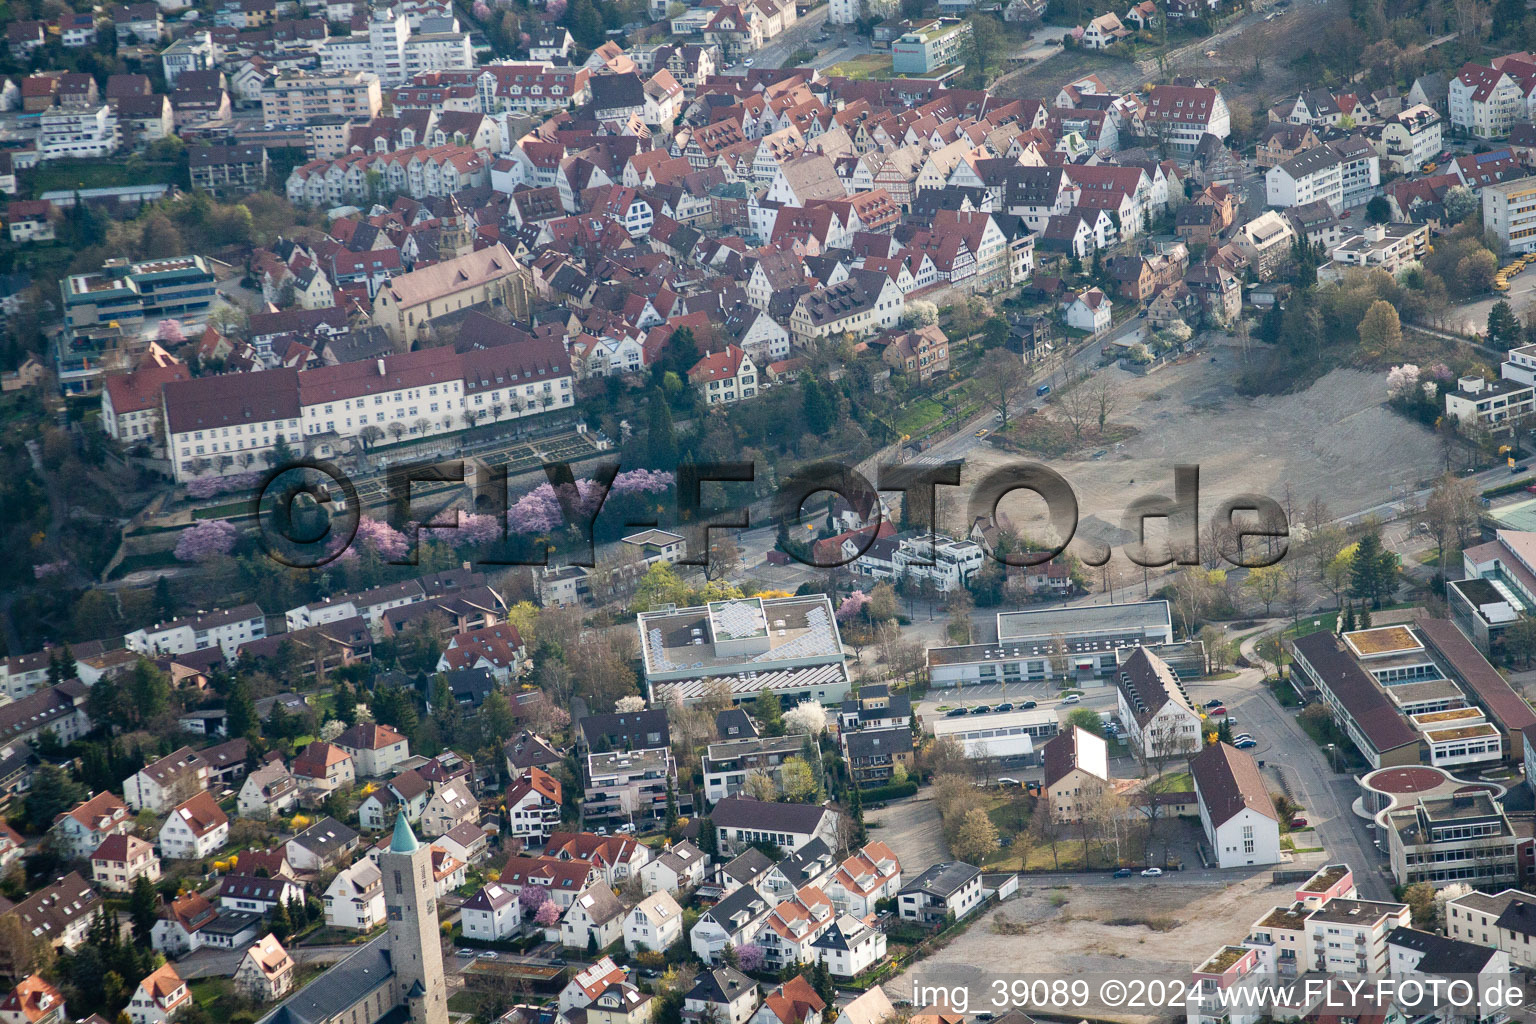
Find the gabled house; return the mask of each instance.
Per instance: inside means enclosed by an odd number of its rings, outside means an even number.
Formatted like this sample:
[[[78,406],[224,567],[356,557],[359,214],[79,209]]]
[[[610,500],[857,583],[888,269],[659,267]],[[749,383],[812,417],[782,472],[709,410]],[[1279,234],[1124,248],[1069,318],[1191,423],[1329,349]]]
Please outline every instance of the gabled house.
[[[719,1024],[748,1024],[758,1006],[757,984],[737,970],[726,965],[699,971],[694,985],[685,995],[682,1018],[690,1024],[696,1024],[711,1018]]]
[[[297,972],[294,960],[270,932],[247,949],[232,977],[235,989],[257,1004],[272,1002],[286,995],[294,984]]]
[[[145,877],[152,883],[160,879],[160,863],[150,843],[131,835],[114,834],[107,837],[91,856],[92,880],[108,892],[129,893],[138,878]]]
[[[384,922],[385,904],[382,875],[377,864],[369,857],[362,857],[350,866],[339,871],[323,895],[326,926],[367,932]]]
[[[623,932],[626,951],[632,954],[648,951],[665,951],[683,937],[683,912],[675,899],[666,891],[656,891],[633,907],[623,919]]]
[[[96,849],[111,835],[125,835],[133,830],[134,820],[129,808],[116,795],[103,791],[57,817],[48,832],[48,840],[59,854],[67,859],[85,858]]]
[[[164,1024],[193,1003],[191,991],[172,965],[167,962],[142,980],[132,996],[125,1011],[133,1024]]]
[[[567,909],[558,929],[559,941],[569,948],[601,951],[618,942],[624,935],[624,907],[608,885],[598,884],[589,887],[577,895]]]
[[[562,787],[559,781],[541,769],[534,767],[508,790],[506,800],[506,835],[522,840],[528,846],[541,846],[559,829],[562,805]]]
[[[311,825],[288,841],[285,848],[286,857],[295,871],[310,872],[325,870],[345,861],[359,847],[360,837],[356,831],[333,817],[328,816]]]
[[[641,869],[640,876],[646,892],[665,891],[681,895],[687,893],[705,881],[708,857],[689,841],[683,840],[669,846]]]
[[[202,792],[174,808],[161,828],[157,839],[162,857],[169,859],[202,859],[219,850],[228,840],[230,821],[211,793]]]
[[[435,838],[466,822],[473,823],[479,819],[479,806],[464,780],[456,779],[437,788],[427,802],[421,814],[421,827],[423,834],[430,838]]]
[[[701,913],[690,934],[690,947],[695,955],[706,964],[714,964],[727,944],[737,948],[754,940],[762,923],[773,908],[751,885],[742,885],[727,895],[719,902]]]
[[[356,773],[365,777],[379,777],[391,772],[401,762],[409,758],[409,743],[403,735],[389,726],[377,723],[358,723],[337,736],[334,743],[354,759]]]
[[[838,913],[862,919],[876,912],[876,904],[884,900],[893,900],[898,894],[901,884],[901,866],[897,857],[885,843],[876,841],[867,844],[844,860],[823,887]]]

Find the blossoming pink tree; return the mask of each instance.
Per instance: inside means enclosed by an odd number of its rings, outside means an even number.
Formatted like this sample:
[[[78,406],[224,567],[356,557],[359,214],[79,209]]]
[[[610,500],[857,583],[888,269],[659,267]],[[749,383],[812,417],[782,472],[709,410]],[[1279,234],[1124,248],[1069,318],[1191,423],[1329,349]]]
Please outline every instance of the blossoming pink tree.
[[[765,962],[765,954],[762,946],[755,943],[747,943],[738,948],[737,952],[738,962],[742,970],[748,972],[754,972],[762,969]]]
[[[164,346],[177,346],[185,342],[185,335],[178,321],[171,319],[162,319],[157,325],[157,340]]]
[[[836,617],[839,622],[845,623],[851,621],[861,613],[870,600],[869,595],[862,591],[856,590],[843,599],[836,612]]]
[[[174,550],[174,557],[182,562],[203,561],[230,553],[234,546],[237,536],[235,528],[227,522],[220,520],[206,520],[181,533]]]
[[[383,561],[395,561],[405,557],[409,548],[409,541],[405,535],[388,524],[363,516],[359,521],[353,544],[369,546]]]
[[[551,899],[539,907],[534,916],[535,922],[542,927],[548,928],[556,924],[560,919],[560,911],[558,905]]]

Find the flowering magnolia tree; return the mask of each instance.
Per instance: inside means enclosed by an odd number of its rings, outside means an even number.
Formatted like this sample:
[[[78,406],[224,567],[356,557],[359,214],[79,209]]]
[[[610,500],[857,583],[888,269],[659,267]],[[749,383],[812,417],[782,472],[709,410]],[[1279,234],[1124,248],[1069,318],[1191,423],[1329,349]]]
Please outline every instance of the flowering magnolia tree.
[[[522,886],[519,891],[518,897],[519,903],[525,912],[532,912],[536,913],[545,905],[551,903],[551,898],[546,887],[530,883]]]
[[[472,10],[472,14],[475,19],[482,22],[489,20],[491,13],[489,6],[482,0],[475,0]]]
[[[675,484],[675,475],[669,472],[644,469],[638,469],[618,474],[614,479],[611,489],[611,494],[620,495],[637,493],[656,494],[663,493]]]
[[[66,559],[52,562],[33,565],[34,578],[39,580],[62,574],[68,570],[70,564]]]
[[[496,542],[502,539],[502,530],[495,516],[480,514],[470,514],[460,516],[457,538],[461,543],[480,545]]]
[[[186,484],[187,495],[194,498],[207,498],[229,493],[241,492],[250,493],[254,491],[261,478],[261,473],[249,472],[222,476],[210,476],[195,478]]]
[[[171,319],[164,319],[158,322],[157,333],[157,340],[163,345],[174,346],[182,344],[185,340],[185,335],[178,321]]]
[[[826,729],[827,719],[825,708],[818,702],[808,699],[782,715],[783,722],[788,731],[795,733],[804,733],[817,736]]]
[[[234,527],[223,520],[206,520],[181,533],[174,550],[174,557],[182,562],[203,561],[219,556],[228,555],[235,545],[237,535]]]
[[[370,547],[383,561],[397,561],[408,553],[409,543],[406,535],[387,524],[367,517],[359,518],[353,546],[360,544]]]
[[[652,496],[664,493],[675,484],[675,475],[669,472],[638,469],[618,474],[605,495],[595,481],[585,478],[561,486],[560,490],[550,483],[541,484],[514,503],[507,513],[509,530],[519,534],[547,534],[560,528],[566,521],[564,505],[572,505],[581,517],[592,517],[608,499],[636,496]]]
[[[534,916],[535,922],[542,927],[548,928],[556,924],[560,919],[560,911],[557,904],[550,900],[539,907]]]
[[[1387,379],[1387,389],[1389,398],[1397,398],[1405,396],[1417,389],[1420,381],[1420,368],[1414,364],[1403,364],[1390,368]]]
[[[865,592],[856,590],[842,600],[836,612],[836,617],[839,622],[845,623],[851,621],[861,613],[870,601],[869,595]]]
[[[549,21],[553,23],[559,23],[565,13],[567,8],[567,4],[566,0],[548,0],[545,9]]]
[[[753,972],[761,970],[765,963],[765,954],[762,946],[755,943],[747,943],[737,949],[737,957],[741,970],[748,972]]]

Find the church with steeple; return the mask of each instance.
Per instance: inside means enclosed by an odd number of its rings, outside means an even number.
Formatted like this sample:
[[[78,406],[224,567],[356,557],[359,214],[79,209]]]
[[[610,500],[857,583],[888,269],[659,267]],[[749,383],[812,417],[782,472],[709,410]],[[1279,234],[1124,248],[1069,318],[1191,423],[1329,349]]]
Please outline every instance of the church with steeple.
[[[330,968],[267,1015],[259,1024],[449,1024],[446,986],[429,845],[420,844],[403,814],[397,818],[390,848],[379,856],[388,924],[386,933]]]

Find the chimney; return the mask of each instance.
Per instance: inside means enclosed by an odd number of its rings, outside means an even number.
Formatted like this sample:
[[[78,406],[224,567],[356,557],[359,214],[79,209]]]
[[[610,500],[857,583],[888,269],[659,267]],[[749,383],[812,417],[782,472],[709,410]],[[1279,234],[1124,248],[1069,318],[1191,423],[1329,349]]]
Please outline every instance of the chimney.
[[[386,374],[385,362],[383,358],[376,359],[376,366],[378,375],[382,377]]]

